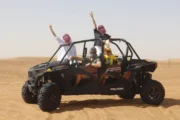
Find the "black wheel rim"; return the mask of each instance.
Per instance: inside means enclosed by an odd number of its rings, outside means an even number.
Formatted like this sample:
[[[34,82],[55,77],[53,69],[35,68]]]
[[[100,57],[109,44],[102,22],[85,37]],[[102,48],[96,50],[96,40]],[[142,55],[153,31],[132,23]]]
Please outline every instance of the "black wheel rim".
[[[54,105],[57,101],[57,95],[54,93],[52,93],[49,97],[49,99]]]
[[[157,87],[153,86],[153,87],[149,89],[149,97],[151,100],[155,100],[159,99],[160,95],[160,91]]]
[[[27,86],[26,91],[27,89],[27,95],[32,98],[35,98],[35,95],[31,92],[29,90]]]

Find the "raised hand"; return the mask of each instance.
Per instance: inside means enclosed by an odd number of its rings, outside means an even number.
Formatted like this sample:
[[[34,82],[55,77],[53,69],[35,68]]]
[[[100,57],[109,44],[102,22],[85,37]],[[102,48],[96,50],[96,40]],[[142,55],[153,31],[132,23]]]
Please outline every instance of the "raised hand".
[[[94,29],[97,29],[97,27],[96,23],[94,19],[93,12],[91,10],[90,15],[91,17],[94,25]]]
[[[52,28],[52,25],[50,23],[49,26],[50,30],[54,37],[56,37],[56,35]]]
[[[49,28],[52,28],[52,26],[53,25],[49,24]]]
[[[93,17],[93,12],[90,12],[90,15],[93,19],[94,15]]]

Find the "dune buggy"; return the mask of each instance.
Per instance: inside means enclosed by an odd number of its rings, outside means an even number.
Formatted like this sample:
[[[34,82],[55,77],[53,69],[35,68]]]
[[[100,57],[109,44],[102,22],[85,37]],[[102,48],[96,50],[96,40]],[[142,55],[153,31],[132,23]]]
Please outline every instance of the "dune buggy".
[[[99,56],[102,63],[102,67],[94,69],[90,67],[87,69],[92,69],[93,72],[97,72],[98,76],[94,76],[85,69],[85,65],[75,60],[64,59],[65,57],[73,45],[77,45],[81,44],[80,46],[82,49],[81,57],[87,57],[88,53],[88,43],[93,43],[100,39],[93,39],[77,41],[70,44],[60,45],[48,62],[43,63],[36,65],[32,67],[28,70],[28,79],[22,88],[22,96],[23,100],[27,103],[37,103],[42,111],[51,111],[56,109],[59,107],[62,95],[81,95],[90,94],[113,95],[117,95],[121,98],[126,99],[133,99],[136,94],[140,94],[140,96],[143,102],[154,105],[159,105],[164,99],[165,95],[165,91],[163,85],[159,82],[152,79],[152,72],[154,72],[157,67],[157,62],[149,62],[145,60],[140,58],[130,43],[123,39],[112,38],[110,41],[112,48],[116,48],[116,56],[120,64],[106,65],[104,61],[104,57],[103,46],[102,49],[102,54]],[[56,54],[62,47],[68,45],[70,46],[68,50],[61,61],[52,61],[52,60]],[[81,80],[79,84],[75,85],[76,78],[77,74],[82,74],[90,77]],[[124,51],[119,44],[123,43]]]

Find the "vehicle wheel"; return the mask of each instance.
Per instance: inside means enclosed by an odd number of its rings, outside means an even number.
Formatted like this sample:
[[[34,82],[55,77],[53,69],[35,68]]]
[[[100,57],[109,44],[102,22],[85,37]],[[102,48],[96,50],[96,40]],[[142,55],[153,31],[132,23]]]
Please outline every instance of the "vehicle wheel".
[[[56,109],[60,104],[61,97],[60,92],[60,90],[57,84],[51,82],[49,83],[44,84],[40,90],[39,95],[38,93],[38,98],[37,102],[41,110],[46,111],[51,111]]]
[[[37,101],[37,96],[30,92],[28,86],[28,85],[29,84],[27,80],[22,88],[22,96],[23,100],[27,103],[36,103]]]
[[[154,105],[158,105],[164,100],[165,94],[165,90],[163,86],[160,82],[153,80],[148,80],[144,86],[143,86],[140,94],[142,101],[144,101],[146,103]]]

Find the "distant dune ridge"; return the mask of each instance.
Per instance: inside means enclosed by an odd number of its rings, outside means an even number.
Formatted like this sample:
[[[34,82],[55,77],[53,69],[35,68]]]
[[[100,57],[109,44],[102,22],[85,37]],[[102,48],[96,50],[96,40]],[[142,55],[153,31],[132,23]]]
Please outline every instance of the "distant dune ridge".
[[[153,106],[145,104],[141,101],[139,95],[136,95],[135,100],[124,100],[119,98],[115,95],[111,96],[93,95],[73,96],[63,96],[61,104],[57,110],[50,113],[42,112],[36,104],[29,104],[25,103],[21,97],[21,90],[24,83],[27,79],[27,70],[32,66],[44,62],[48,61],[51,57],[16,57],[18,58],[0,59],[0,107],[0,120],[46,120],[80,120],[78,119],[87,120],[146,120],[180,120],[180,87],[180,73],[179,75],[180,67],[180,59],[174,59],[170,60],[170,69],[168,60],[158,61],[158,66],[157,70],[153,73],[153,79],[160,81],[164,85],[166,92],[165,100],[163,102],[160,106]],[[56,58],[52,59],[56,61]]]

